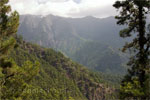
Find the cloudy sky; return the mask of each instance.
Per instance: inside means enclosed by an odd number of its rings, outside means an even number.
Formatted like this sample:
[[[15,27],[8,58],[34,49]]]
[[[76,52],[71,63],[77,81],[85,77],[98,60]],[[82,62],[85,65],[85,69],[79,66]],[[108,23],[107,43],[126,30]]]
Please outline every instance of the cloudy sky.
[[[20,14],[27,14],[42,15],[46,15],[51,14],[60,16],[69,17],[76,17],[93,16],[101,18],[104,17],[112,16],[116,14],[116,10],[112,7],[113,3],[117,0],[10,0],[10,4],[11,4],[13,10],[17,10]]]

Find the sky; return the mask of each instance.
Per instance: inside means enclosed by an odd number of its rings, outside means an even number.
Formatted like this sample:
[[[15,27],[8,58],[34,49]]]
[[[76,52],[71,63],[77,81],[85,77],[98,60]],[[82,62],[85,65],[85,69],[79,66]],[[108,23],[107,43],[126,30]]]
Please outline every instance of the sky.
[[[112,7],[112,6],[116,0],[10,0],[10,4],[12,8],[12,10],[17,10],[21,15],[24,14],[41,15],[45,16],[46,15],[51,14],[59,16],[68,17],[72,17],[76,18],[79,17],[92,16],[96,17],[101,18],[112,16],[114,16],[116,13],[116,9]]]

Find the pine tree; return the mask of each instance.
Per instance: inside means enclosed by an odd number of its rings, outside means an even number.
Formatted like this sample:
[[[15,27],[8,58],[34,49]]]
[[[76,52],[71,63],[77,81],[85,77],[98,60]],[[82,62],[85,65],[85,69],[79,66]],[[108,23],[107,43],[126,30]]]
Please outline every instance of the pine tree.
[[[11,10],[11,9],[9,5],[7,5],[8,1],[9,0],[1,0],[0,3],[0,79],[1,77],[0,81],[0,85],[1,85],[0,89],[2,89],[3,85],[5,84],[5,80],[11,76],[13,76],[13,73],[10,72],[8,73],[9,68],[13,67],[12,66],[12,65],[11,61],[8,60],[7,56],[10,50],[14,47],[15,43],[15,38],[14,40],[13,35],[17,32],[17,28],[19,24],[19,16],[17,12],[11,13],[10,14]],[[3,94],[1,93],[0,93],[1,95]]]
[[[150,49],[149,51],[150,45],[150,32],[147,31],[146,26],[146,22],[147,14],[149,14],[150,12],[150,0],[124,0],[120,1],[116,1],[114,5],[113,6],[118,9],[119,12],[120,10],[120,14],[115,18],[118,20],[117,24],[126,26],[128,27],[120,31],[120,36],[124,38],[125,38],[133,36],[133,41],[129,42],[131,43],[126,43],[126,44],[122,50],[124,51],[128,50],[132,55],[128,64],[128,65],[132,67],[128,70],[128,73],[124,78],[121,85],[120,94],[120,98],[123,99],[142,99],[140,100],[150,99],[150,90],[149,83],[150,65],[149,61],[150,55]]]
[[[8,54],[12,51],[16,44],[15,36],[19,25],[19,14],[15,11],[16,12],[11,12],[11,8],[8,4],[9,0],[0,0],[0,100],[21,100],[27,98],[28,95],[25,91],[25,89],[31,85],[28,84],[32,79],[38,72],[38,63],[32,64],[31,62],[27,62],[23,65],[22,66],[18,66],[13,60],[9,58]]]

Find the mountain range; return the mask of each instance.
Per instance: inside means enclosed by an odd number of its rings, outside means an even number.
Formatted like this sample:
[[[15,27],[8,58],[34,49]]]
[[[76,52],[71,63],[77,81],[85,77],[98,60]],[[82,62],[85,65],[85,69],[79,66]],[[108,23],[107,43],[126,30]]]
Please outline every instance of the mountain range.
[[[122,47],[125,42],[125,41],[129,41],[121,38],[120,39],[119,32],[123,27],[118,26],[116,25],[116,21],[113,16],[106,18],[97,18],[90,16],[85,17],[81,18],[67,18],[58,16],[50,15],[45,16],[31,15],[24,15],[20,16],[20,24],[18,34],[22,35],[24,39],[24,40],[38,44],[44,47],[52,48],[56,50],[56,51],[60,51],[65,55],[75,61],[93,70],[100,71],[100,72],[115,73],[120,74],[125,73],[126,68],[125,64],[127,60],[127,56],[121,53],[118,49]]]

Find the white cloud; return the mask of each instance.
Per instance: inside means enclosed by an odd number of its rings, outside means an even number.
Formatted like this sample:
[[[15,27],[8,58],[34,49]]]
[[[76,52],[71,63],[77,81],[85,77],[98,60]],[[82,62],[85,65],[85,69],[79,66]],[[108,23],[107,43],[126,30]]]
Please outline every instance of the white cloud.
[[[116,13],[112,5],[116,0],[10,0],[10,3],[13,9],[13,10],[17,10],[20,14],[30,14],[41,15],[45,15],[52,14],[67,17],[81,17],[89,15],[91,16],[100,17],[105,17],[114,15]]]

